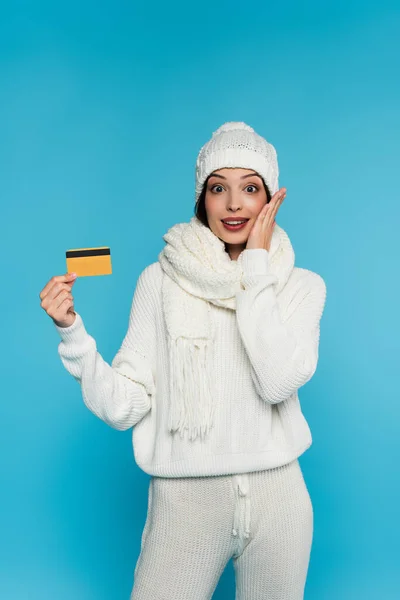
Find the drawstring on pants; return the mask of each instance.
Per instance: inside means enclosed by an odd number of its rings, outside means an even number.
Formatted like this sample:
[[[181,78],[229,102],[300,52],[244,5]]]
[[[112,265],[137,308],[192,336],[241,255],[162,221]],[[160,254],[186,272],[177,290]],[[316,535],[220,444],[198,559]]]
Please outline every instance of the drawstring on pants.
[[[238,491],[239,498],[235,506],[234,521],[232,532],[234,536],[238,536],[240,521],[240,513],[242,504],[244,504],[244,518],[245,526],[244,537],[249,539],[250,533],[250,495],[248,474],[233,475],[233,482],[235,487]]]

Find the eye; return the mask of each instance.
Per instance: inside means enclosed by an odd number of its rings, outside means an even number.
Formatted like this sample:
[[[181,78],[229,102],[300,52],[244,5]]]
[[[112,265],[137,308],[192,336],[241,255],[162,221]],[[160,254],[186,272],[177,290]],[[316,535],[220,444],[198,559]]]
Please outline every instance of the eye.
[[[220,184],[213,184],[215,185],[210,187],[211,191],[214,191],[214,188],[219,188],[223,189],[222,185]]]
[[[250,188],[254,188],[257,192],[258,190],[257,186],[256,186],[252,184],[248,184],[250,185],[246,186],[246,189]]]

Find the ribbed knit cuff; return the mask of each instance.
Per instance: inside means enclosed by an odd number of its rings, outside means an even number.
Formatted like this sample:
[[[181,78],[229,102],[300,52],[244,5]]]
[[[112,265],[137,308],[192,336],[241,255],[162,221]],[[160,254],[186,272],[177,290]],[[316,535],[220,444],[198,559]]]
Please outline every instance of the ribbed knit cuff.
[[[88,334],[86,330],[82,319],[79,313],[76,313],[76,317],[74,322],[71,326],[67,327],[61,327],[56,325],[53,320],[55,329],[57,330],[63,342],[67,344],[79,344],[83,342],[87,339]]]
[[[262,248],[254,248],[252,249],[246,249],[242,251],[243,256],[242,261],[243,269],[244,273],[249,274],[268,274],[268,268],[269,254],[267,250]]]
[[[263,280],[265,276],[271,275],[272,281],[276,281],[276,276],[270,273],[269,264],[269,253],[266,249],[260,248],[253,248],[251,249],[246,249],[242,251],[242,264],[243,270],[242,283],[246,289],[247,288],[257,284],[260,282],[260,277],[261,275]]]

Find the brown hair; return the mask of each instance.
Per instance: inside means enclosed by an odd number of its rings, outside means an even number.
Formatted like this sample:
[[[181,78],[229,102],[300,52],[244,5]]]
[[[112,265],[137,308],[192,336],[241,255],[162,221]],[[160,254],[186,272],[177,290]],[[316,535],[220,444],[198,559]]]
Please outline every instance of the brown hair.
[[[197,201],[195,205],[194,214],[205,226],[209,227],[205,205],[205,199],[208,181],[211,176],[211,173],[205,181],[203,185],[202,190]],[[272,196],[268,187],[262,178],[263,185],[266,192],[267,198],[267,205],[271,200]]]

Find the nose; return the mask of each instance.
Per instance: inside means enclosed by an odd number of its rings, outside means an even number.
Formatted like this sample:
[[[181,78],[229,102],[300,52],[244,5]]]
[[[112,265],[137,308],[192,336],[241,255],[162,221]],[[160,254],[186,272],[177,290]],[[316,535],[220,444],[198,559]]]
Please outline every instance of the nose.
[[[237,212],[241,207],[241,203],[240,196],[234,193],[230,193],[228,196],[227,205],[227,210],[231,211],[232,212]]]

